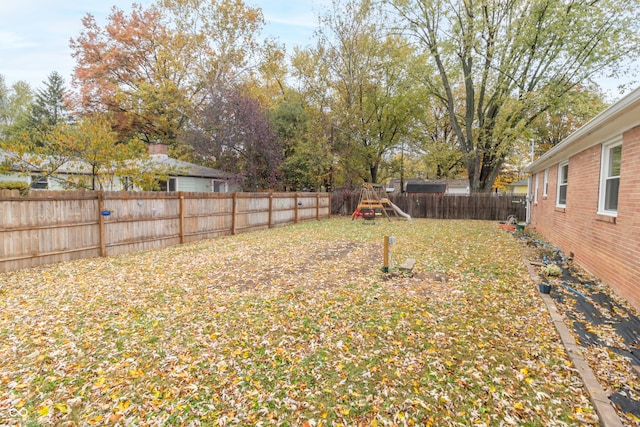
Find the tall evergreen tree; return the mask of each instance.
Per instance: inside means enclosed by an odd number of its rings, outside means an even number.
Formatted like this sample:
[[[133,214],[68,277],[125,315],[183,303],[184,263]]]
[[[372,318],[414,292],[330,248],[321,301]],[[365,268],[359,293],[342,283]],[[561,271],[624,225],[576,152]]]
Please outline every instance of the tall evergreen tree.
[[[36,132],[46,132],[60,122],[64,122],[68,121],[69,115],[69,110],[65,102],[66,92],[65,83],[63,78],[58,72],[54,71],[48,77],[44,84],[44,88],[36,91],[33,104],[32,104],[29,117],[29,127]]]

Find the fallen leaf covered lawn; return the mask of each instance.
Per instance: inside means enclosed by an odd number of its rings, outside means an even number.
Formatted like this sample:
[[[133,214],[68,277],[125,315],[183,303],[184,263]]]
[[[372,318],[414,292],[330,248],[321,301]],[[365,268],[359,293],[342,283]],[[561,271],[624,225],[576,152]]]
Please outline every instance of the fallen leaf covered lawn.
[[[0,420],[6,425],[281,425],[286,426],[525,425],[540,426],[597,424],[597,417],[579,377],[568,360],[548,314],[524,267],[519,243],[491,222],[422,220],[364,223],[347,219],[331,219],[111,258],[85,260],[0,275]],[[396,266],[409,256],[417,260],[413,277],[381,273],[383,235],[395,236],[391,259]]]

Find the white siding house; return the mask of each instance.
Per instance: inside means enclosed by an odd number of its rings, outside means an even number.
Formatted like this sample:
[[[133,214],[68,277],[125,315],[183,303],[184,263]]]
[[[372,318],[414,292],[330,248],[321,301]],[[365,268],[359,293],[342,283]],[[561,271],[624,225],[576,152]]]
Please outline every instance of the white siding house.
[[[150,160],[144,162],[144,169],[156,169],[160,171],[169,171],[169,177],[168,181],[159,182],[161,191],[205,192],[232,192],[241,191],[241,179],[237,176],[214,169],[168,157],[167,146],[162,144],[150,145]],[[42,167],[53,160],[44,159],[44,161],[35,162],[43,166],[23,167],[10,167],[8,171],[0,175],[0,182],[13,181],[27,182],[32,189],[64,190],[78,187],[69,183],[78,183],[84,181],[81,187],[90,188],[92,176],[91,166],[83,161],[75,160],[64,161],[60,166],[55,168],[56,173],[47,177],[42,174]],[[107,191],[140,190],[131,185],[127,177],[114,176],[109,178],[102,177],[101,181],[96,183],[95,188]],[[11,153],[0,151],[0,163],[16,164]]]

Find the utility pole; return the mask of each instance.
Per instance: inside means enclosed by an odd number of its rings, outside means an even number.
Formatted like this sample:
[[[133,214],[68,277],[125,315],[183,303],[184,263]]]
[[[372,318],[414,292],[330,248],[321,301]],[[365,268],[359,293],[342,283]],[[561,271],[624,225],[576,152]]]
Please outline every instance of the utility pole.
[[[400,194],[404,193],[404,140],[402,140],[401,145],[401,156],[400,175]]]
[[[531,162],[535,161],[534,160],[535,148],[535,139],[533,138],[532,137],[530,141],[531,143],[531,154],[530,152]]]

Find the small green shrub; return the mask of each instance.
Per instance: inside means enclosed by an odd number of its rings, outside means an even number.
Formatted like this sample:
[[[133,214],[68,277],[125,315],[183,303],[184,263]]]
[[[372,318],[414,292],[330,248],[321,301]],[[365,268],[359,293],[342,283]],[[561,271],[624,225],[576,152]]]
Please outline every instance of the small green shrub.
[[[550,264],[548,265],[547,265],[542,269],[544,273],[548,276],[559,276],[563,273],[561,269],[558,265],[554,264]]]
[[[27,195],[29,191],[29,184],[25,182],[19,181],[2,181],[4,182],[0,182],[0,190],[4,189],[11,190],[19,190],[21,195]]]

